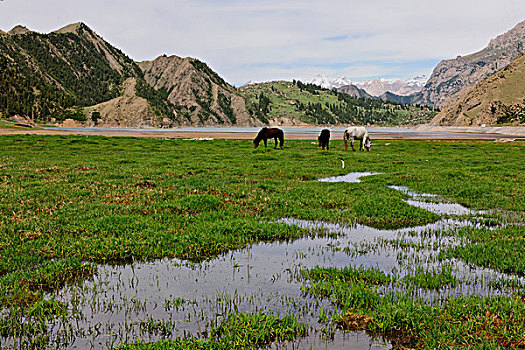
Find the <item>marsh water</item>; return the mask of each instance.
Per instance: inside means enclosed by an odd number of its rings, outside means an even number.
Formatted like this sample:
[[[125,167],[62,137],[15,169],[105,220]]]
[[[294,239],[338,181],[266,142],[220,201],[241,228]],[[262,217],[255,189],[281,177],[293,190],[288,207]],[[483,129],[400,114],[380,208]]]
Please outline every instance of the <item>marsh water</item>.
[[[284,218],[277,222],[309,228],[311,236],[291,241],[256,244],[201,263],[191,263],[174,259],[166,259],[120,266],[100,265],[95,277],[80,284],[68,286],[52,296],[70,305],[72,317],[49,325],[52,347],[83,349],[113,347],[123,342],[146,341],[188,336],[206,337],[213,326],[219,324],[228,313],[235,312],[256,313],[261,312],[281,316],[292,315],[309,324],[309,335],[292,342],[272,344],[272,348],[289,349],[381,349],[392,347],[387,340],[369,336],[362,332],[342,332],[319,320],[320,316],[333,312],[335,307],[326,299],[319,299],[302,294],[301,286],[309,282],[301,280],[299,271],[315,267],[371,267],[403,277],[412,273],[418,268],[433,269],[448,268],[458,279],[458,284],[435,290],[408,287],[401,284],[379,288],[380,294],[393,290],[437,303],[452,295],[492,295],[509,292],[491,287],[491,282],[507,276],[488,269],[476,268],[462,262],[438,259],[439,251],[459,243],[457,239],[441,233],[447,230],[473,224],[458,217],[445,215],[440,221],[423,226],[392,230],[374,228],[361,225],[348,225]],[[409,189],[397,187],[412,198],[409,203],[441,214],[463,214],[463,208],[443,206],[436,196],[413,193]],[[364,176],[375,175],[370,173],[352,173],[338,181],[357,181]]]

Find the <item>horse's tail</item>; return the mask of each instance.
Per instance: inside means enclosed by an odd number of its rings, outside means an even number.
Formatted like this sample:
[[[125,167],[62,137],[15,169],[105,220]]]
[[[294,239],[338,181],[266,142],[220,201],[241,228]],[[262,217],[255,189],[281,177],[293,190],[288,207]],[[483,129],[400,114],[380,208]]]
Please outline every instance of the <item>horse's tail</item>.
[[[280,144],[280,148],[282,149],[283,148],[284,140],[284,133],[281,129],[279,135]]]

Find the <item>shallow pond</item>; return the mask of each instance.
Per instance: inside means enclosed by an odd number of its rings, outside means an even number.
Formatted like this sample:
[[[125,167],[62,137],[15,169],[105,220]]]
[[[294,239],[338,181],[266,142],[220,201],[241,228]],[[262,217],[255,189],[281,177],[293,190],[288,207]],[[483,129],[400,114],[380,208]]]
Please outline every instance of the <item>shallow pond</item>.
[[[302,282],[298,276],[298,271],[315,267],[374,267],[402,278],[420,268],[432,269],[446,266],[460,281],[454,286],[445,286],[438,290],[411,288],[402,284],[386,287],[381,292],[392,290],[406,293],[438,303],[449,295],[493,295],[507,292],[491,287],[491,282],[507,276],[488,269],[473,268],[460,261],[441,261],[436,257],[440,251],[458,243],[453,237],[442,235],[443,231],[472,223],[454,218],[446,218],[432,224],[397,230],[382,230],[360,225],[341,225],[287,218],[283,218],[277,222],[311,229],[312,236],[289,242],[259,243],[245,249],[238,250],[199,264],[194,264],[174,259],[168,259],[122,266],[101,265],[94,278],[79,285],[68,286],[55,294],[55,298],[70,305],[72,316],[67,320],[58,320],[49,326],[52,346],[59,341],[64,342],[59,347],[79,349],[111,347],[123,342],[148,341],[187,335],[205,336],[212,326],[221,322],[223,315],[238,311],[249,313],[263,312],[281,316],[292,314],[310,325],[310,335],[292,342],[272,344],[272,348],[309,349],[355,349],[390,348],[389,343],[381,339],[373,339],[364,333],[344,332],[328,328],[329,337],[322,329],[329,326],[319,323],[319,316],[335,310],[329,301],[306,296],[301,291]],[[360,172],[344,178],[356,181],[364,175]],[[417,201],[417,196],[397,187],[411,196]]]
[[[319,179],[316,181],[323,182],[341,182],[356,183],[361,182],[361,178],[363,177],[382,174],[383,173],[361,172],[354,172],[349,174],[333,177],[331,177]]]

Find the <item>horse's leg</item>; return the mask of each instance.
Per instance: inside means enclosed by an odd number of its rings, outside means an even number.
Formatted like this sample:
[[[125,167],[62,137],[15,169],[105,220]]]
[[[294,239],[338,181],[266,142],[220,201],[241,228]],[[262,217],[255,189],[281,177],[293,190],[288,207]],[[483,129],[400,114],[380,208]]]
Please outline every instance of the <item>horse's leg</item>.
[[[348,141],[345,137],[344,139],[344,145],[345,151],[348,151]]]
[[[275,143],[274,148],[275,149],[277,149],[278,141],[278,139],[276,135],[274,138]]]
[[[354,144],[354,138],[352,138],[351,141],[351,146],[353,151],[355,151]]]
[[[264,140],[264,143],[266,149],[267,147],[267,138],[262,139]]]
[[[363,138],[361,138],[360,141],[360,151],[364,151],[364,145]]]
[[[327,150],[329,150],[329,140],[328,142],[327,140],[326,145]]]

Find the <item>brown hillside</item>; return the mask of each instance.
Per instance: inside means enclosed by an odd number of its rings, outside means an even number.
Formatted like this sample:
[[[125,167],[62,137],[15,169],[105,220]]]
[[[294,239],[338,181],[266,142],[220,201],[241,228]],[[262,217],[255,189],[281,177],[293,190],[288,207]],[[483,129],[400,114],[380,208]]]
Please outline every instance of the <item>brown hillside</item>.
[[[465,126],[493,125],[506,123],[519,124],[525,124],[525,55],[522,54],[502,70],[484,79],[472,88],[468,87],[462,92],[462,96],[459,100],[448,105],[432,120],[432,124],[444,125]]]
[[[100,118],[96,123],[91,122],[92,126],[115,127],[143,128],[152,127],[172,127],[172,122],[170,119],[157,116],[151,108],[145,98],[138,97],[135,90],[136,82],[136,78],[128,78],[124,83],[122,96],[107,101],[88,108],[89,121],[94,112],[100,113]]]
[[[175,106],[178,123],[184,125],[198,125],[202,126],[217,125],[228,125],[251,126],[260,125],[260,121],[251,117],[246,108],[245,100],[237,94],[236,90],[214,72],[204,63],[192,58],[182,58],[175,56],[163,56],[159,57],[152,61],[138,63],[144,74],[145,81],[156,90],[165,91],[170,102]]]

